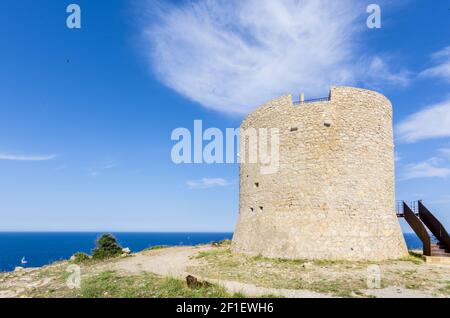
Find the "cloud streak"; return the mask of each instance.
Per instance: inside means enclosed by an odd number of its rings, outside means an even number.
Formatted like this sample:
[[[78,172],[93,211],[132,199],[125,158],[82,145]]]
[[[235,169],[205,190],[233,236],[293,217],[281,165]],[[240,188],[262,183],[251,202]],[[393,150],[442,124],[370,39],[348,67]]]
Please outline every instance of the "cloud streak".
[[[437,52],[432,55],[432,59],[436,65],[427,69],[420,73],[420,77],[438,78],[443,79],[450,82],[450,46],[449,46]]]
[[[440,148],[439,151],[439,153],[443,156],[447,158],[450,158],[450,148]]]
[[[312,96],[326,95],[331,85],[346,85],[361,83],[390,84],[404,86],[408,84],[408,74],[404,72],[395,72],[379,57],[364,56],[359,37],[365,28],[366,11],[364,4],[356,0],[327,1],[323,0],[285,0],[281,1],[265,0],[226,0],[207,1],[188,1],[185,5],[177,6],[151,1],[148,11],[152,16],[151,22],[144,24],[143,40],[150,64],[161,81],[174,90],[188,98],[206,107],[223,112],[245,113],[272,98],[286,93],[303,91]]]
[[[450,175],[450,168],[448,167],[440,166],[441,160],[437,158],[430,158],[428,160],[414,164],[407,165],[401,180],[408,180],[422,178],[431,178],[435,177],[440,178],[448,178]]]
[[[207,177],[197,180],[190,180],[186,182],[186,186],[187,185],[189,189],[203,189],[217,187],[223,187],[230,186],[232,183],[222,178],[205,178]]]
[[[438,178],[447,179],[450,175],[450,167],[449,163],[450,155],[450,149],[446,148],[442,148],[437,151],[437,155],[426,160],[417,163],[411,164],[404,166],[400,180],[422,179],[423,178]]]
[[[386,83],[400,87],[407,87],[410,83],[412,74],[408,71],[403,69],[396,72],[392,71],[389,65],[385,60],[378,56],[375,56],[368,61],[368,67],[366,72],[359,75],[365,83],[375,87],[380,87],[381,85]],[[365,69],[362,66],[361,69]]]
[[[6,153],[0,153],[0,160],[19,161],[46,161],[54,159],[58,156],[53,154],[49,155],[21,155]]]
[[[115,163],[109,163],[107,164],[102,166],[97,169],[94,170],[89,173],[91,177],[95,177],[99,176],[103,172],[107,170],[113,169],[117,167],[118,165]]]
[[[401,122],[396,127],[396,132],[398,140],[402,142],[413,143],[422,140],[443,137],[450,137],[450,96],[448,99],[440,103],[428,107],[418,112],[411,115]]]

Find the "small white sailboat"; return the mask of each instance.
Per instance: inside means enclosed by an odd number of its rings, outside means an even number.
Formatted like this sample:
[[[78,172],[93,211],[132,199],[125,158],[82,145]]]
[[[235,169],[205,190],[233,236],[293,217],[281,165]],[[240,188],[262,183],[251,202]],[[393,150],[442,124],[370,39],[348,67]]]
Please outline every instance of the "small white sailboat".
[[[24,265],[28,263],[28,262],[25,258],[24,256],[21,260],[21,264]]]

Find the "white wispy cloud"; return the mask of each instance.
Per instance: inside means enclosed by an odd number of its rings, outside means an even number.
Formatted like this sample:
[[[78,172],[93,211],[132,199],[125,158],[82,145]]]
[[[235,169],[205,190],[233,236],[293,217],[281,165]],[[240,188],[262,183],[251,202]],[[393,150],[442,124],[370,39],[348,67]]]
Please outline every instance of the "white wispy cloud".
[[[195,180],[190,180],[186,182],[186,185],[191,189],[202,189],[216,187],[221,187],[230,186],[232,183],[222,178],[208,178],[206,177],[201,179]]]
[[[420,77],[425,77],[440,78],[450,82],[450,46],[449,46],[437,52],[432,55],[432,59],[435,65],[427,69],[420,73]]]
[[[23,155],[8,153],[0,153],[0,160],[21,161],[46,161],[54,159],[58,156],[53,154],[47,155]]]
[[[440,148],[439,151],[440,154],[445,157],[450,158],[450,148]]]
[[[432,203],[437,204],[446,204],[450,203],[450,195],[441,195],[441,196],[431,201]]]
[[[245,113],[264,102],[287,92],[306,92],[310,96],[326,95],[331,85],[366,83],[380,83],[404,86],[409,82],[407,72],[394,70],[380,57],[365,56],[360,37],[363,30],[367,30],[365,23],[367,15],[364,3],[357,0],[330,1],[326,0],[246,0],[189,1],[181,5],[162,4],[158,1],[149,1],[148,14],[152,15],[152,19],[143,19],[143,40],[150,64],[162,82],[179,93],[205,106],[219,111]]]
[[[412,73],[404,69],[402,69],[394,72],[386,61],[388,59],[377,56],[371,58],[368,62],[368,67],[361,67],[364,71],[360,76],[363,82],[376,87],[380,87],[382,85],[387,83],[393,85],[401,87],[407,87],[411,81]]]
[[[440,103],[428,107],[418,112],[411,115],[399,123],[396,127],[396,132],[398,140],[404,142],[411,143],[422,140],[440,137],[450,137],[450,96],[448,99]]]
[[[448,178],[450,175],[450,167],[442,165],[443,161],[439,158],[434,157],[425,161],[413,164],[406,165],[401,180],[408,180],[420,178],[431,178],[435,177],[440,178]]]
[[[89,172],[90,176],[95,177],[99,176],[103,171],[112,169],[117,167],[119,165],[115,163],[108,163],[94,170],[93,169],[90,173]]]

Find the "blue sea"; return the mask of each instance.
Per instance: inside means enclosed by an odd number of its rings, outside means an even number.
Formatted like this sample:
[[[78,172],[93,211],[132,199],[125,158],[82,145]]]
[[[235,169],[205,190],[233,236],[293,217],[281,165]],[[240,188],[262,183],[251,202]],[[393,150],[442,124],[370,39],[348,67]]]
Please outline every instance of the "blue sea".
[[[39,267],[56,261],[70,258],[77,251],[88,253],[94,248],[96,239],[103,233],[83,232],[41,232],[37,233],[31,232],[0,232],[0,271],[11,271],[17,266],[21,266],[21,260],[24,256],[27,262],[26,267]],[[232,233],[128,233],[122,232],[120,233],[112,233],[123,247],[129,247],[131,251],[136,252],[155,245],[167,245],[171,246],[182,245],[193,245],[223,240],[232,238]],[[422,249],[422,244],[419,238],[414,234],[405,234],[405,238],[409,249]]]

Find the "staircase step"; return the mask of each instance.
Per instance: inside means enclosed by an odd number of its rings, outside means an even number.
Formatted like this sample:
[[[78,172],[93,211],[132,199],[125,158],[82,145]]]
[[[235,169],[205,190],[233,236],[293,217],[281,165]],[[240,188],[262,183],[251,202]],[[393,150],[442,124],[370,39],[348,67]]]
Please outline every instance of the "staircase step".
[[[446,251],[447,250],[441,249],[431,249],[432,252],[441,253],[450,253]]]
[[[431,254],[434,255],[450,255],[450,253],[442,251],[431,251]]]
[[[443,252],[437,251],[431,251],[431,255],[434,256],[446,257],[450,257],[450,253]]]
[[[431,248],[434,249],[448,250],[450,249],[446,246],[448,245],[442,244],[433,244],[432,243]]]
[[[448,250],[444,248],[431,248],[432,251],[443,252],[447,252]]]

